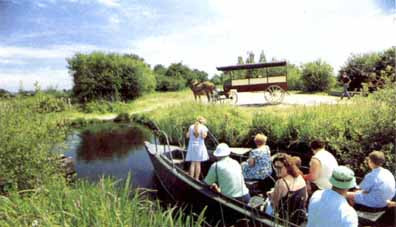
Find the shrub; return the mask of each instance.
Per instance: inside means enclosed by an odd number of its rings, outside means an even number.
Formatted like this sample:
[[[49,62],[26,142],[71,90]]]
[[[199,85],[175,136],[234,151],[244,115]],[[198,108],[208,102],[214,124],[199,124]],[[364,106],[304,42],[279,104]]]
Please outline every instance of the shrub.
[[[288,66],[287,82],[289,91],[290,90],[303,90],[304,88],[303,82],[301,74],[301,71],[297,66],[290,64]]]
[[[395,65],[396,48],[392,47],[382,52],[376,52],[360,54],[354,54],[350,57],[348,59],[344,66],[340,70],[340,72],[346,72],[352,80],[350,84],[350,90],[359,90],[363,88],[364,84],[368,84],[368,89],[371,91],[377,90],[378,88],[382,88],[387,79],[388,80],[393,82],[396,80]],[[342,75],[340,73],[339,77]]]
[[[64,142],[66,128],[64,119],[55,116],[50,118],[45,114],[39,113],[36,111],[32,111],[32,104],[37,103],[37,97],[33,98],[18,98],[10,100],[3,104],[2,108],[0,108],[0,136],[0,168],[1,178],[13,186],[19,189],[33,188],[49,180],[52,176],[58,172],[54,159],[55,152],[51,152],[55,145]]]
[[[155,87],[155,78],[153,73],[147,64],[141,59],[136,56],[130,55],[108,54],[100,52],[94,52],[90,54],[77,54],[73,57],[67,60],[68,64],[68,68],[72,73],[74,84],[73,91],[73,95],[77,98],[79,102],[85,102],[93,100],[102,99],[114,101],[120,99],[125,100],[134,99],[147,92],[153,91]]]
[[[326,91],[330,89],[335,83],[335,78],[333,75],[333,69],[330,65],[326,63],[321,60],[317,60],[317,61],[304,64],[302,67],[302,77],[304,88],[304,90],[309,92],[318,91]]]

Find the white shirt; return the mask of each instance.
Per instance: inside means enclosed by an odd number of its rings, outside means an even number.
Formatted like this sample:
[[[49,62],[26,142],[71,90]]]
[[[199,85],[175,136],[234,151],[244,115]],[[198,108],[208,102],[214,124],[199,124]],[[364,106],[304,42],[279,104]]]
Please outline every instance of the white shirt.
[[[330,189],[322,190],[315,191],[310,200],[308,211],[308,222],[307,227],[354,227],[358,226],[358,217],[356,211],[350,206],[345,198],[337,192]]]
[[[317,152],[313,157],[320,161],[321,167],[320,171],[319,176],[315,181],[313,181],[318,187],[320,189],[330,189],[332,186],[329,180],[335,167],[339,166],[334,156],[326,150],[322,149]]]

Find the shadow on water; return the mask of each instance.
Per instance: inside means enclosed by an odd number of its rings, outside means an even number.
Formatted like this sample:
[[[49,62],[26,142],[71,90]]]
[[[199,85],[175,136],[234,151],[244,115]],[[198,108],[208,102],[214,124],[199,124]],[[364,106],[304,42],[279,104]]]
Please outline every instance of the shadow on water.
[[[122,180],[126,179],[130,171],[133,183],[132,187],[136,187],[157,190],[159,186],[157,179],[155,177],[151,163],[143,144],[144,140],[152,141],[152,135],[150,130],[138,125],[131,125],[108,123],[92,125],[79,131],[74,132],[67,140],[68,148],[64,155],[72,157],[76,164],[77,178],[85,179],[94,182],[98,181],[102,176],[111,177]]]

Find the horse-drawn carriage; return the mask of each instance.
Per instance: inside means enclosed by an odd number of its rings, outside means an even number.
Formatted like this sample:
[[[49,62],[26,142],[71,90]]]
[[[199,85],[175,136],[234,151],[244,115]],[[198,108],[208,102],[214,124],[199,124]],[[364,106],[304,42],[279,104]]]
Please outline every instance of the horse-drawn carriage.
[[[273,62],[252,64],[236,65],[231,66],[217,67],[217,70],[221,71],[230,76],[223,85],[223,91],[216,91],[213,100],[218,101],[229,100],[235,104],[238,102],[238,92],[256,92],[263,91],[263,96],[268,103],[273,104],[277,104],[282,102],[286,93],[288,88],[287,83],[287,61],[280,61],[278,62]]]

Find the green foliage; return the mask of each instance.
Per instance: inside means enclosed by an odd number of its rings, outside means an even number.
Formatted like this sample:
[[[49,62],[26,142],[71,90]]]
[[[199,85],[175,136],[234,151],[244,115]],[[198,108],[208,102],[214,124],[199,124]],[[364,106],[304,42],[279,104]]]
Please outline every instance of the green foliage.
[[[301,70],[296,66],[292,64],[288,64],[287,68],[288,72],[287,75],[287,79],[288,89],[291,90],[303,90],[304,88],[304,86],[301,74]]]
[[[43,97],[23,98],[18,97],[1,103],[0,114],[0,168],[1,178],[6,181],[12,186],[20,189],[33,188],[38,186],[50,179],[57,171],[56,165],[54,159],[55,152],[51,152],[55,145],[64,141],[66,127],[64,119],[55,116],[49,117],[49,115],[42,113],[52,112],[58,108],[57,104],[53,104],[47,100],[54,100],[44,95],[45,99],[40,99]]]
[[[108,100],[128,100],[137,98],[143,94],[154,90],[155,86],[155,77],[149,66],[140,58],[134,55],[107,54],[100,52],[94,52],[90,54],[77,54],[73,57],[67,60],[68,64],[68,68],[72,73],[74,83],[73,94],[79,102],[84,102],[101,99]]]
[[[376,52],[361,54],[355,54],[348,58],[347,62],[345,64],[339,71],[342,72],[346,72],[352,80],[350,86],[350,90],[359,90],[363,88],[366,83],[370,92],[382,87],[387,80],[395,82],[396,78],[395,69],[395,64],[396,48],[393,47],[381,52]],[[340,79],[341,72],[339,76]]]
[[[83,181],[79,181],[72,187],[60,180],[54,181],[38,190],[33,192],[27,197],[21,196],[16,192],[11,193],[9,197],[0,197],[0,216],[0,226],[8,227],[19,226],[79,226],[83,227],[98,226],[151,226],[156,227],[169,226],[173,227],[180,226],[202,226],[204,210],[198,218],[183,214],[181,210],[177,210],[175,207],[166,209],[161,208],[158,202],[154,202],[144,198],[144,191],[131,191],[131,187],[130,176],[126,181],[122,183],[106,178],[101,180],[98,184],[94,184]]]
[[[307,63],[302,66],[302,77],[304,88],[304,90],[309,92],[318,91],[326,91],[330,89],[335,83],[335,78],[333,75],[333,69],[330,65],[325,62],[321,60],[318,60],[313,62]]]
[[[183,89],[187,86],[191,84],[191,81],[195,80],[200,81],[208,80],[208,76],[206,72],[195,69],[191,69],[187,66],[186,66],[181,63],[175,63],[170,65],[167,69],[161,65],[155,65],[154,70],[156,76],[157,84],[156,90],[161,91],[174,91]]]

